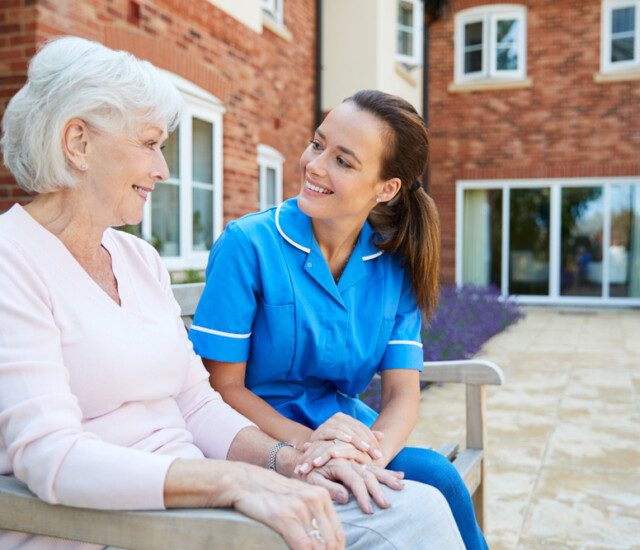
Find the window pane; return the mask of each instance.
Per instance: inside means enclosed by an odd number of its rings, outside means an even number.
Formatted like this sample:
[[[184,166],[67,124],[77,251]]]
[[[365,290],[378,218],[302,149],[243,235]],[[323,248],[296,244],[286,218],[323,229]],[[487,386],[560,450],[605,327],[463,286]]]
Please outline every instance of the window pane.
[[[635,7],[629,7],[625,8],[617,9],[612,10],[612,26],[611,30],[612,34],[624,32],[634,31],[635,27]]]
[[[635,6],[611,10],[611,63],[634,60],[635,32]]]
[[[266,172],[266,184],[265,188],[266,196],[265,198],[266,208],[269,208],[276,205],[276,171],[272,168],[267,167]]]
[[[476,22],[474,23],[466,24],[464,34],[465,45],[464,52],[464,74],[473,73],[482,71],[482,46],[483,26],[483,22]]]
[[[474,22],[476,23],[465,24],[465,47],[469,46],[480,45],[482,44],[483,30],[483,22]]]
[[[548,188],[536,188],[534,189],[512,189],[510,193],[510,239],[509,262],[509,293],[524,295],[549,295],[549,235],[550,213],[550,192]]]
[[[474,190],[465,190],[464,197],[464,207],[463,222],[464,226],[463,245],[463,266],[462,283],[473,284],[485,286],[491,285],[500,288],[501,284],[501,245],[502,223],[502,190]]]
[[[164,145],[163,153],[169,169],[171,179],[179,180],[179,128],[175,128],[177,129],[169,136]]]
[[[198,251],[208,251],[211,247],[213,243],[213,191],[208,189],[194,188],[193,189],[193,215],[192,219],[193,227],[193,250]]]
[[[496,53],[497,55],[496,63],[496,67],[498,71],[512,71],[518,69],[518,59],[517,48],[513,47],[508,48],[498,48]]]
[[[398,8],[398,24],[404,26],[409,27],[413,27],[413,5],[411,2],[401,1],[400,0]]]
[[[151,199],[152,215],[152,244],[162,256],[178,256],[180,253],[179,236],[179,186],[166,183],[157,183]]]
[[[465,52],[464,73],[471,73],[478,72],[482,71],[482,51]]]
[[[497,20],[497,40],[498,44],[514,44],[518,42],[518,20]]]
[[[626,38],[616,38],[612,40],[611,49],[611,62],[615,62],[633,60],[634,58],[634,37],[628,37]]]
[[[610,297],[640,297],[640,184],[634,185],[616,185],[611,188],[611,243],[609,247],[609,265]]]
[[[398,32],[398,36],[397,53],[408,56],[413,56],[413,36],[411,33],[400,30]]]
[[[497,23],[497,36],[496,59],[496,66],[497,70],[518,70],[518,20],[499,20]]]
[[[601,296],[603,267],[602,259],[603,229],[603,203],[601,187],[585,187],[583,188],[563,188],[561,193],[561,271],[560,276],[561,294],[565,296]]]
[[[193,173],[193,181],[201,183],[206,183],[213,184],[213,124],[193,117],[192,126],[192,151]]]

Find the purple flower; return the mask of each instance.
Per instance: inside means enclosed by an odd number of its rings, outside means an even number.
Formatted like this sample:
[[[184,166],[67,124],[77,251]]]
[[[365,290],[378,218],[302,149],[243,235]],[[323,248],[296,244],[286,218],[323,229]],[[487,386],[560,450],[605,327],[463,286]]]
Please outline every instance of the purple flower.
[[[458,287],[454,285],[446,285],[441,287],[439,302],[435,313],[429,326],[424,319],[422,337],[425,361],[468,359],[477,353],[485,342],[493,336],[524,317],[524,313],[519,305],[509,299],[501,299],[499,290],[494,287],[488,287],[469,285]],[[380,379],[374,379],[359,397],[376,411],[380,411]]]

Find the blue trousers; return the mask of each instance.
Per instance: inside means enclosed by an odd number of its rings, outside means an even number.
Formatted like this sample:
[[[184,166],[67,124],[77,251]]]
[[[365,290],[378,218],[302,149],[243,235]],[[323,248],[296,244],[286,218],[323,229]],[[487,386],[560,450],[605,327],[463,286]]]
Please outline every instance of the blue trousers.
[[[489,550],[486,541],[477,523],[470,495],[462,479],[453,465],[447,458],[432,450],[409,447],[404,447],[388,465],[388,469],[405,472],[405,478],[433,486],[441,492],[447,501],[457,525],[467,550]]]

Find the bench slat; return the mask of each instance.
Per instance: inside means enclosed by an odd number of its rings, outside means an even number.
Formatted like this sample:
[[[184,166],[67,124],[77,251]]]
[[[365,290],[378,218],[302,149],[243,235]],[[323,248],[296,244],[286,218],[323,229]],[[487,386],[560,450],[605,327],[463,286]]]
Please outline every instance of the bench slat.
[[[269,549],[278,550],[288,548],[282,538],[268,527],[230,509],[193,509],[158,511],[102,511],[47,504],[39,499],[14,477],[2,475],[0,479],[0,529],[13,530],[137,550],[161,550],[215,548],[236,549]]]
[[[459,445],[455,443],[447,443],[440,446],[435,449],[438,453],[446,457],[449,461],[453,461],[458,453]]]

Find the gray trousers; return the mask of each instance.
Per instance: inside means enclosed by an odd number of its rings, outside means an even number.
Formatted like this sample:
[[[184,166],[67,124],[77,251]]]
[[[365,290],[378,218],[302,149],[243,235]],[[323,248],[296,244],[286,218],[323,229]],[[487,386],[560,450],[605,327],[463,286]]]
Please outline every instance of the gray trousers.
[[[431,486],[407,480],[403,491],[395,491],[385,488],[385,494],[392,506],[385,510],[374,507],[375,513],[371,515],[363,514],[353,498],[345,505],[334,505],[344,526],[348,550],[466,550],[448,505],[442,494]]]

